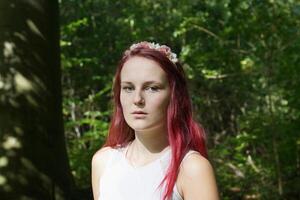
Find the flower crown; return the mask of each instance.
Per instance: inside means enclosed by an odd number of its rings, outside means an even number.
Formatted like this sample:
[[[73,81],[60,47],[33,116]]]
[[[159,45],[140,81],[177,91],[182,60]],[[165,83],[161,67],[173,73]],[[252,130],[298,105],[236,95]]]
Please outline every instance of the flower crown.
[[[141,41],[143,42],[136,43],[131,45],[129,49],[129,51],[131,51],[137,48],[144,48],[153,49],[158,51],[164,54],[168,59],[174,63],[178,62],[177,55],[171,51],[170,47],[169,47],[165,45],[161,45],[157,43],[152,43],[145,41]]]

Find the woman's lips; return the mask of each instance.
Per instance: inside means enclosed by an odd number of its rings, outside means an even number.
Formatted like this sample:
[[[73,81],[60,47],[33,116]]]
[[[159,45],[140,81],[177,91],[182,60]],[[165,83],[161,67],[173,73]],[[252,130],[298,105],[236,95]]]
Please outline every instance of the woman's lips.
[[[146,112],[140,111],[136,111],[132,112],[132,114],[148,114]]]
[[[133,114],[135,118],[145,118],[146,116],[146,114]]]
[[[132,113],[135,118],[140,118],[141,119],[146,117],[147,113],[140,111],[136,111]]]

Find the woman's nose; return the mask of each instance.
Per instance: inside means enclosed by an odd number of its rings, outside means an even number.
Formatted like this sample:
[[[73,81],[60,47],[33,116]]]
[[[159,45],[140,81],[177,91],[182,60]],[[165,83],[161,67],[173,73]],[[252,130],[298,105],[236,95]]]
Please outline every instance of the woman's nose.
[[[140,105],[138,106],[143,105],[145,104],[145,102],[143,95],[142,97],[141,91],[136,91],[133,102],[134,102],[135,105]]]

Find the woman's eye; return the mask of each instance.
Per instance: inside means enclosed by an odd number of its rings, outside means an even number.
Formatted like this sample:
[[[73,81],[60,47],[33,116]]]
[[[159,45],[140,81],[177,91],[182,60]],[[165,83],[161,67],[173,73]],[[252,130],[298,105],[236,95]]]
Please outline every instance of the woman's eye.
[[[127,92],[131,92],[133,89],[133,87],[125,86],[121,88],[123,89],[123,90]]]
[[[152,92],[157,92],[159,89],[159,87],[155,86],[150,86],[145,88],[147,89],[145,90],[148,90]]]

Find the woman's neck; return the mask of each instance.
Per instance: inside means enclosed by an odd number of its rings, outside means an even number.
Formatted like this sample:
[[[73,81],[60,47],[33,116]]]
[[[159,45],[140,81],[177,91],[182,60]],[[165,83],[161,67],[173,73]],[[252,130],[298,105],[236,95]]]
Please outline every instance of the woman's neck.
[[[136,148],[134,149],[142,154],[153,154],[161,152],[161,151],[169,145],[168,139],[166,133],[161,133],[159,134],[161,135],[152,137],[152,135],[150,136],[146,134],[148,133],[137,133],[136,131],[135,135],[135,139],[132,143],[132,145]]]
[[[154,159],[158,157],[169,145],[167,133],[166,131],[159,130],[161,131],[149,132],[151,131],[135,131],[135,138],[128,148],[128,158],[134,163],[145,163]]]

